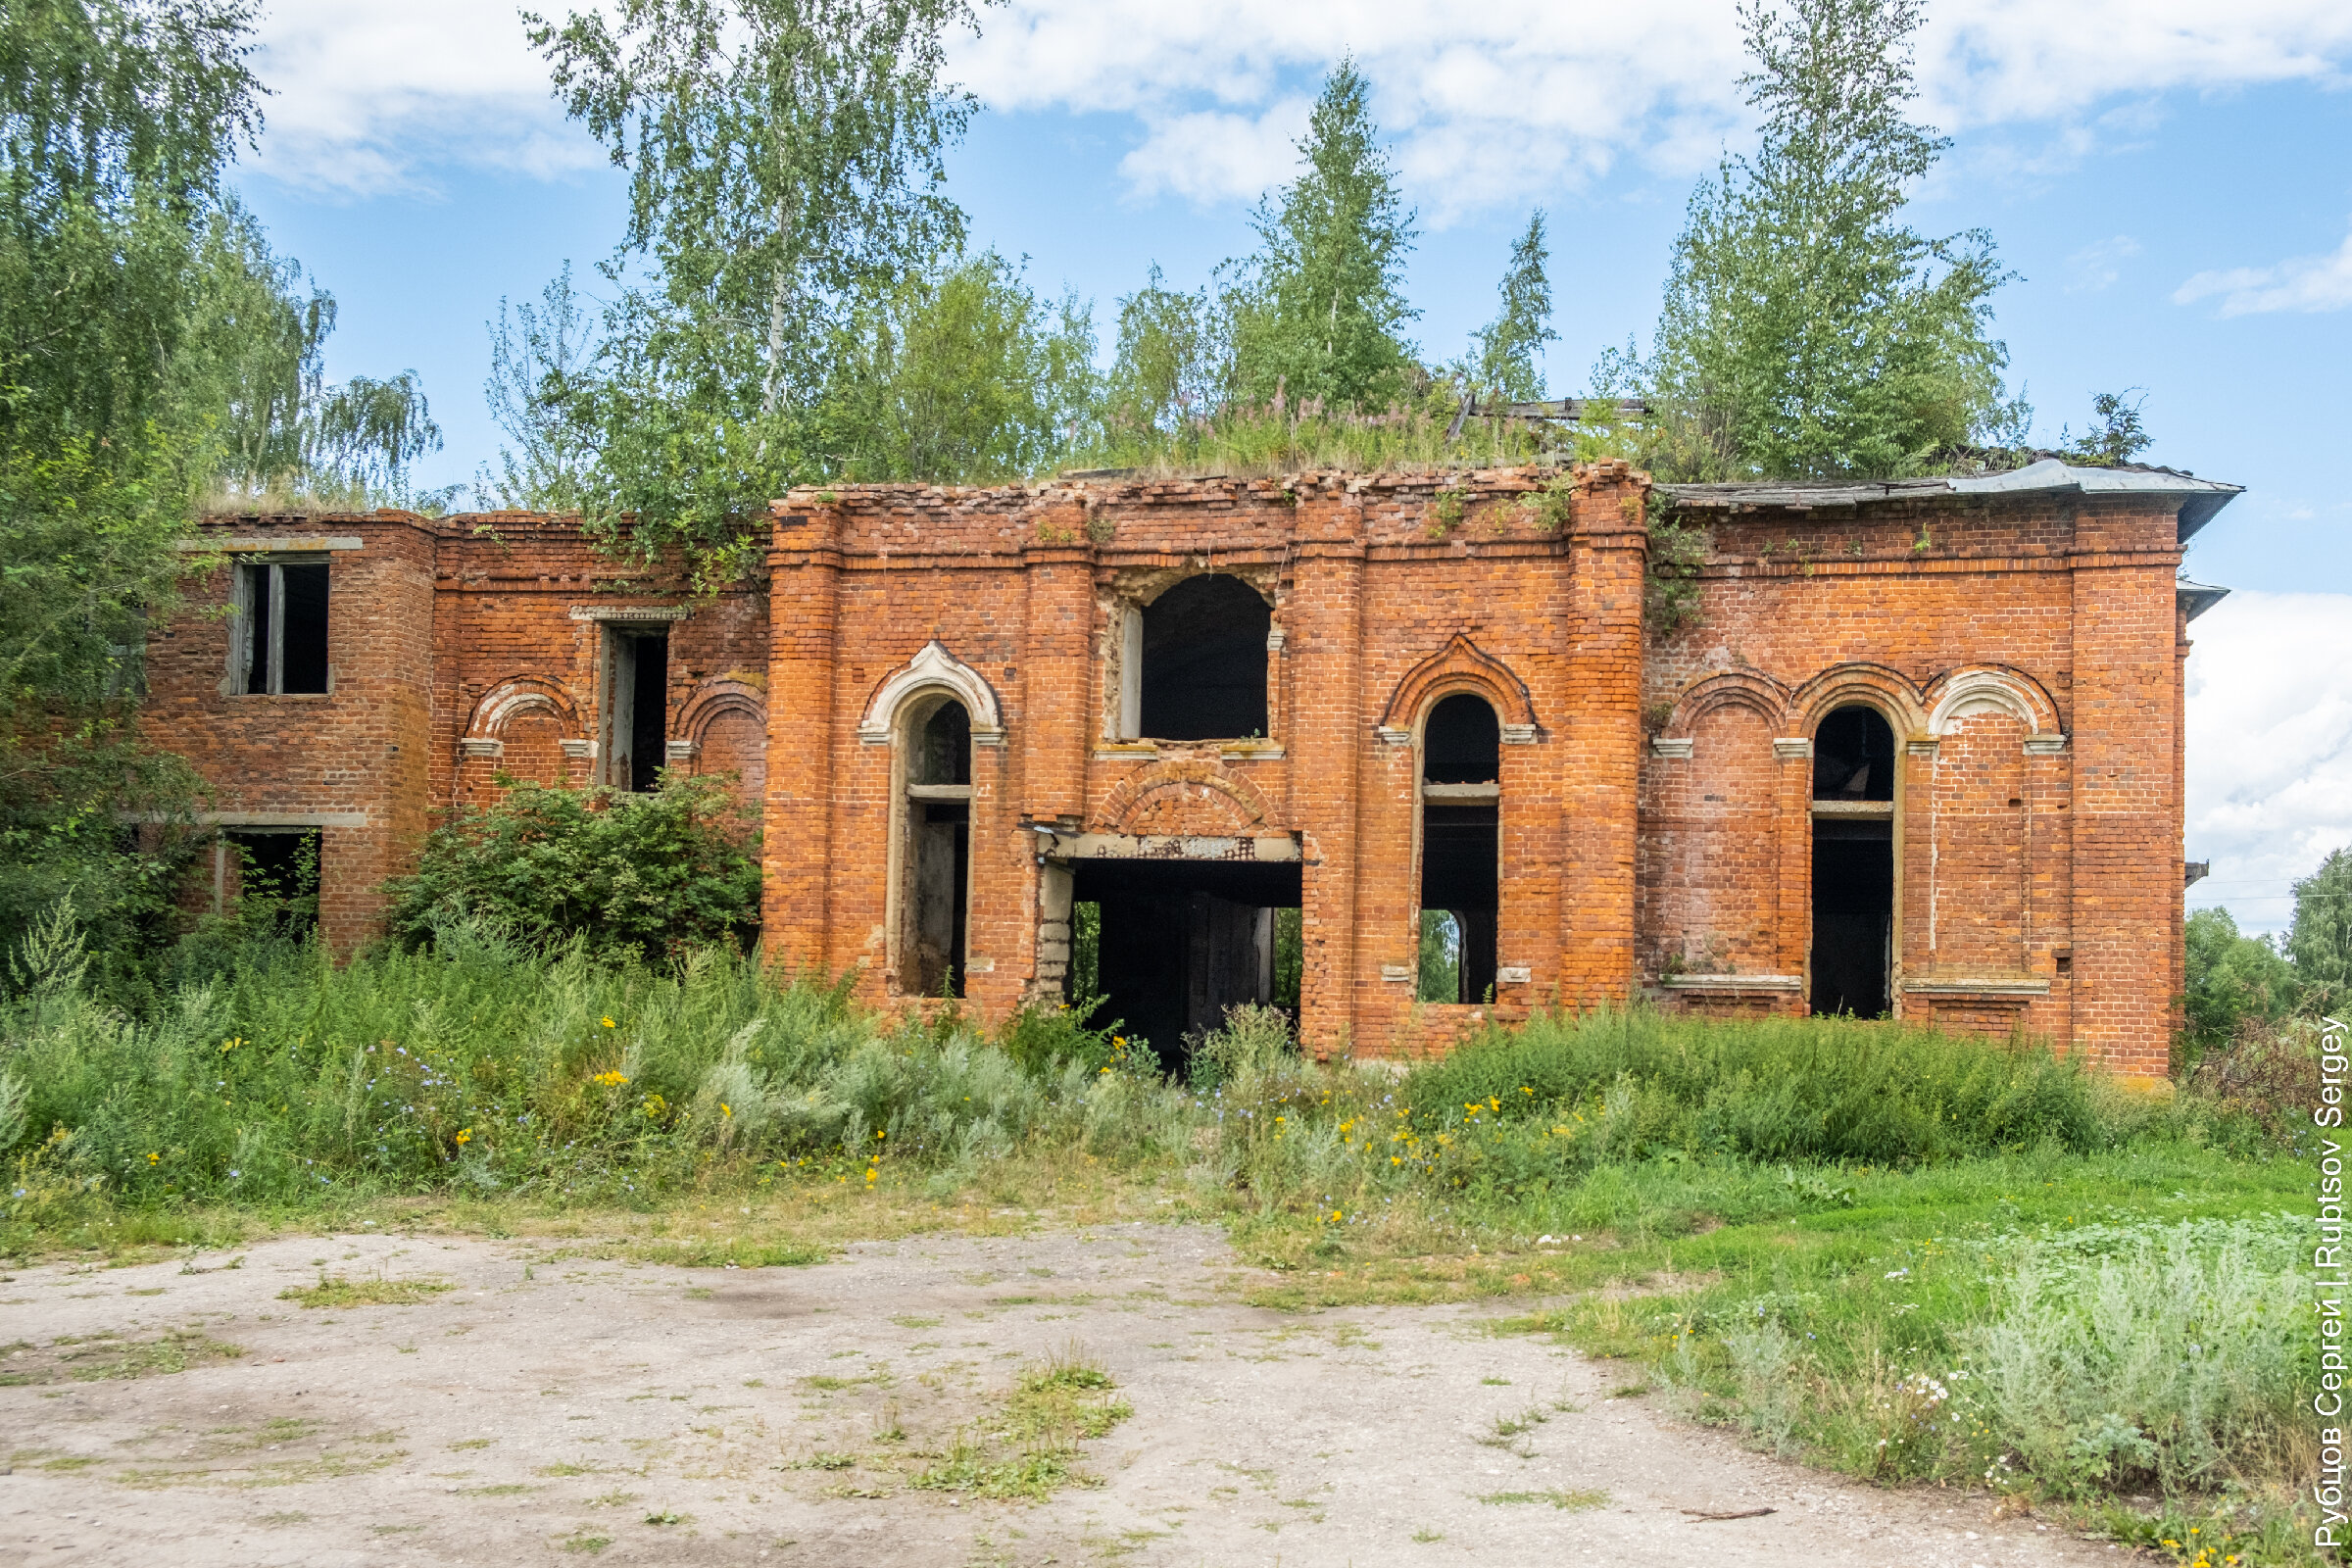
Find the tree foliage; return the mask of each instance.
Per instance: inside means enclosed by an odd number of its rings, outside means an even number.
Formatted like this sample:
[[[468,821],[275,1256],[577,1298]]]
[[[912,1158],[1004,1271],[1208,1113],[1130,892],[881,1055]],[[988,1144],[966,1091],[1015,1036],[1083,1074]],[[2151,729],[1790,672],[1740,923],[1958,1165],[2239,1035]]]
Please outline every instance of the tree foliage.
[[[1235,394],[1245,402],[1264,405],[1277,394],[1346,410],[1379,409],[1402,394],[1416,366],[1413,347],[1399,334],[1419,315],[1402,295],[1402,270],[1416,234],[1414,215],[1403,202],[1369,110],[1369,87],[1349,59],[1344,59],[1323,86],[1298,148],[1303,166],[1294,182],[1258,206],[1251,220],[1260,245],[1250,257],[1231,267]]]
[[[1906,198],[1947,143],[1907,117],[1915,95],[1911,39],[1923,17],[1922,0],[1793,0],[1788,13],[1759,0],[1740,12],[1753,67],[1740,80],[1763,122],[1755,154],[1730,157],[1693,194],[1677,243],[1650,357],[1604,360],[1598,390],[1640,390],[1655,405],[1651,465],[1668,477],[1884,477],[1920,471],[1935,456],[2019,412],[2001,400],[2006,349],[1989,336],[1991,293],[2008,277],[1984,230],[1928,239],[1902,220]]]
[[[758,548],[743,526],[775,495],[822,470],[813,443],[835,376],[830,359],[853,316],[960,243],[962,215],[943,194],[943,157],[975,106],[942,81],[944,34],[973,19],[970,0],[622,0],[611,9],[573,13],[560,24],[526,13],[530,40],[549,59],[564,105],[630,174],[629,221],[619,252],[604,269],[620,292],[604,316],[602,358],[578,398],[532,416],[574,423],[595,455],[587,511],[604,527],[647,554],[683,545],[708,578],[732,575]]]
[[[988,252],[942,270],[912,274],[887,294],[854,311],[842,330],[834,386],[822,410],[825,468],[851,480],[989,481],[1031,473],[1073,446],[1095,416],[1092,313],[1072,294],[1051,303],[1038,297],[1004,259]]]
[[[1486,394],[1513,402],[1542,400],[1544,383],[1537,360],[1544,343],[1557,340],[1558,334],[1551,325],[1552,296],[1547,274],[1548,251],[1545,215],[1540,208],[1531,217],[1527,229],[1514,244],[1511,259],[1499,288],[1500,306],[1496,318],[1474,335],[1474,357],[1465,366],[1465,379]]]
[[[2352,850],[2338,849],[2328,855],[2315,873],[2294,883],[2295,911],[2284,949],[2294,964],[2297,980],[2314,1010],[2339,1015],[2352,1002]]]
[[[2185,923],[2186,969],[2185,1033],[2190,1046],[2202,1050],[2229,1049],[2250,1024],[2278,1022],[2293,1011],[2300,997],[2295,969],[2269,940],[2242,935],[2227,910],[2218,907],[2192,911]]]

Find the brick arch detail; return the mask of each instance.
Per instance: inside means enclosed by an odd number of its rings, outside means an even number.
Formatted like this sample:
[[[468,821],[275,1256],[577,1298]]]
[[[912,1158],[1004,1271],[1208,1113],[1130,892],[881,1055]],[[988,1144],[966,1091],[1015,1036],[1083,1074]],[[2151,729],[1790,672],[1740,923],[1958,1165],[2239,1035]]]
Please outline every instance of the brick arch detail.
[[[531,674],[507,678],[487,690],[475,704],[465,733],[469,736],[498,738],[515,715],[535,710],[554,713],[562,735],[574,738],[586,733],[574,704],[564,685],[550,678]]]
[[[1857,703],[1877,709],[1887,721],[1899,741],[1929,733],[1928,711],[1917,687],[1898,670],[1880,664],[1859,662],[1833,666],[1809,679],[1792,693],[1783,713],[1782,735],[1811,737],[1823,719],[1839,707]]]
[[[1725,671],[1703,678],[1685,689],[1660,734],[1675,737],[1690,737],[1700,719],[1718,708],[1740,707],[1753,710],[1770,725],[1779,723],[1790,708],[1791,695],[1788,687],[1769,676],[1755,671]]]
[[[1456,632],[1440,651],[1413,667],[1398,681],[1378,722],[1381,730],[1411,731],[1435,700],[1460,691],[1482,696],[1494,707],[1504,726],[1516,726],[1532,732],[1537,720],[1527,686],[1506,664],[1477,647],[1467,634]]]
[[[1202,787],[1226,797],[1247,826],[1263,822],[1269,808],[1261,792],[1250,781],[1203,760],[1161,760],[1138,770],[1115,785],[1104,800],[1102,817],[1114,828],[1123,829],[1149,803],[1149,797],[1167,791]]]
[[[708,728],[721,714],[728,711],[744,711],[764,729],[766,717],[764,694],[752,684],[738,679],[722,678],[702,683],[683,706],[673,725],[676,737],[701,743]]]
[[[890,745],[899,710],[907,699],[925,690],[942,690],[965,706],[974,745],[1003,746],[1005,734],[995,690],[978,671],[955,657],[938,639],[931,640],[906,662],[885,676],[870,698],[858,726],[858,740],[867,745]]]
[[[1956,719],[1983,711],[2003,711],[2023,722],[2031,735],[2055,735],[2062,729],[2056,704],[2037,680],[2023,671],[2004,665],[1970,665],[1947,671],[1932,680],[1922,696],[1929,706],[1926,732],[1941,738]]]

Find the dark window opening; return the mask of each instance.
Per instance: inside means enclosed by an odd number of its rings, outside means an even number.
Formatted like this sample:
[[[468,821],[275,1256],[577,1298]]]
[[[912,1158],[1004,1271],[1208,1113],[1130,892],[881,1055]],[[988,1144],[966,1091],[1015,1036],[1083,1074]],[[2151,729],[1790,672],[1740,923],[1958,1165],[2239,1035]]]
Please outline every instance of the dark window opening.
[[[1499,776],[1499,725],[1492,706],[1480,697],[1458,693],[1441,700],[1431,710],[1425,726],[1423,778],[1431,783],[1467,783],[1495,781]]]
[[[1132,1047],[1147,1041],[1169,1071],[1181,1071],[1195,1042],[1222,1026],[1228,1008],[1243,1004],[1285,1004],[1296,1007],[1299,956],[1298,941],[1302,873],[1297,864],[1169,859],[1087,859],[1071,862],[1075,912],[1072,980],[1105,999],[1094,1020],[1118,1020]]]
[[[315,695],[327,693],[328,566],[323,564],[241,563],[234,587],[235,644],[232,671],[234,691],[246,695]]]
[[[1450,1004],[1491,1002],[1497,964],[1499,723],[1491,704],[1467,693],[1445,697],[1431,709],[1423,728],[1422,865],[1416,999]]]
[[[970,864],[971,760],[968,713],[961,704],[947,699],[909,724],[906,763],[906,885],[901,990],[908,994],[956,997],[965,996]]]
[[[1173,741],[1262,737],[1267,727],[1267,644],[1272,612],[1258,592],[1241,579],[1221,573],[1189,578],[1166,591],[1143,611],[1140,725],[1143,736]]]
[[[614,787],[639,793],[657,790],[666,756],[667,631],[649,632],[608,626],[605,781]]]
[[[236,894],[236,916],[247,928],[296,941],[314,931],[318,925],[321,833],[314,829],[297,831],[228,831],[221,834]]]
[[[1454,924],[1455,983],[1452,996],[1421,996],[1424,1001],[1478,1003],[1492,1000],[1496,968],[1496,923],[1498,908],[1498,810],[1495,802],[1424,803],[1420,903],[1424,914],[1423,947],[1428,945],[1430,913],[1449,915]]]
[[[1893,733],[1886,720],[1874,710],[1860,705],[1839,708],[1822,721],[1815,736],[1814,798],[1884,802],[1893,801],[1895,749]]]
[[[1889,1011],[1888,977],[1890,968],[1893,896],[1892,823],[1888,819],[1816,819],[1812,859],[1813,928],[1810,1005],[1814,1013],[1879,1017]]]

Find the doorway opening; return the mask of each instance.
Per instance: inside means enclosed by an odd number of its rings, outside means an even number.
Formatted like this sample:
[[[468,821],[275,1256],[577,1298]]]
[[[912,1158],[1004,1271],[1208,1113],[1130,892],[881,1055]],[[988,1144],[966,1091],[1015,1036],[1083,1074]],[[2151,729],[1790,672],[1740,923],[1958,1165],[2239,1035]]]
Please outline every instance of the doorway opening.
[[[1894,738],[1888,722],[1873,709],[1856,705],[1838,709],[1823,720],[1816,733],[1812,833],[1812,940],[1810,1006],[1813,1013],[1874,1018],[1889,1012],[1894,893]]]
[[[1281,927],[1295,929],[1303,882],[1298,862],[1088,858],[1072,861],[1075,944],[1072,986],[1086,984],[1104,999],[1096,1018],[1122,1020],[1129,1042],[1148,1041],[1166,1069],[1182,1070],[1192,1040],[1222,1027],[1227,1008],[1245,1004],[1275,1004],[1282,1000]],[[1289,980],[1295,1006],[1295,957]]]
[[[970,868],[972,773],[969,714],[960,702],[944,698],[911,713],[906,730],[902,850],[905,879],[902,895],[900,986],[905,994],[962,998],[965,994]]]
[[[666,763],[667,631],[607,627],[605,781],[612,787],[639,793],[658,789],[661,770]]]
[[[1431,710],[1423,731],[1421,800],[1420,964],[1415,998],[1423,1002],[1477,1003],[1491,1000],[1495,980],[1499,893],[1499,722],[1490,703],[1469,693],[1445,697]]]
[[[318,829],[246,829],[223,830],[216,846],[216,907],[219,912],[232,912],[250,932],[297,942],[317,930],[319,906],[321,833]]]

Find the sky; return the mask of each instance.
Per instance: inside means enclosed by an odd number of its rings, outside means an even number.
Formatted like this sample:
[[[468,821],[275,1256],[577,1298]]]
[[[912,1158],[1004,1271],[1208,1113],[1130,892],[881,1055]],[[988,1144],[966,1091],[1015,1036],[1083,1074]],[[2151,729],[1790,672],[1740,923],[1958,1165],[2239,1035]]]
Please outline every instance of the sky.
[[[1929,0],[1918,50],[1921,115],[1952,143],[1911,205],[1923,232],[1989,231],[2015,275],[1995,297],[1996,324],[2045,444],[2086,424],[2093,392],[2132,391],[2156,443],[2142,458],[2247,487],[2191,546],[2188,574],[2236,591],[2195,624],[2188,678],[2187,858],[2213,862],[2191,905],[2222,904],[2249,930],[2279,930],[2291,915],[2291,883],[2352,838],[2352,5],[2317,0]],[[1419,0],[1004,0],[953,42],[950,71],[983,105],[949,169],[976,243],[1023,260],[1035,286],[1093,300],[1102,334],[1154,263],[1180,287],[1250,247],[1250,210],[1290,172],[1315,88],[1344,52],[1357,60],[1421,231],[1406,279],[1424,354],[1450,359],[1493,314],[1509,244],[1537,206],[1549,215],[1557,340],[1544,366],[1554,396],[1579,393],[1598,353],[1649,333],[1670,250],[1694,181],[1753,140],[1733,0],[1482,0],[1477,6]],[[529,300],[568,259],[588,289],[621,233],[622,176],[556,103],[515,10],[480,0],[271,0],[253,64],[269,92],[267,128],[237,181],[281,253],[299,258],[342,305],[328,375],[419,371],[446,442],[416,473],[428,486],[470,481],[501,441],[480,390],[501,300]]]

